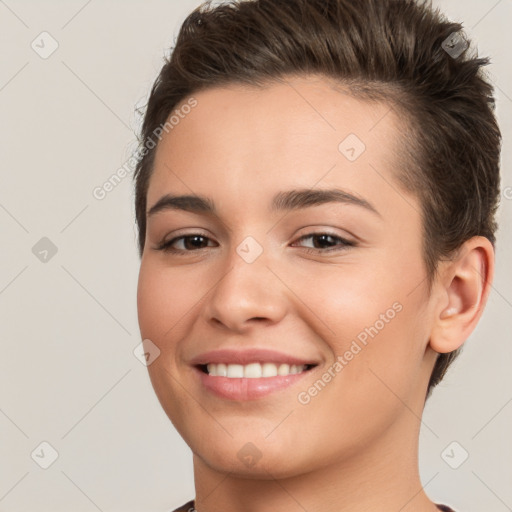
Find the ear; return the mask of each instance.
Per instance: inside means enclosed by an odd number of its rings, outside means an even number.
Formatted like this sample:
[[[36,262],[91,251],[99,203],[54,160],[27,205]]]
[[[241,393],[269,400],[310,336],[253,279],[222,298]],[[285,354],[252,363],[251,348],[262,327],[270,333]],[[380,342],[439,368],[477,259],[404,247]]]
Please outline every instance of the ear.
[[[447,353],[456,350],[464,343],[476,326],[482,314],[489,295],[494,274],[494,250],[490,241],[486,237],[475,236],[465,242],[461,248],[456,258],[447,262],[439,272],[439,298],[435,307],[435,315],[429,344],[432,349],[439,353]]]

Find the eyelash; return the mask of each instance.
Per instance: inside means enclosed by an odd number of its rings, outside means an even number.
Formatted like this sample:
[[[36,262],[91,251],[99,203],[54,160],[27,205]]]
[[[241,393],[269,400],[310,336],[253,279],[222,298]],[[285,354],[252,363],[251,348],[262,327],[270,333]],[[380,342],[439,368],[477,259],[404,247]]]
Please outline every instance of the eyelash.
[[[314,237],[327,236],[341,243],[341,246],[324,249],[312,248],[305,248],[305,252],[316,254],[345,250],[349,247],[355,247],[356,243],[352,242],[333,234],[326,232],[315,232],[301,236],[297,241],[298,242]],[[161,251],[178,255],[186,255],[186,253],[190,253],[200,251],[204,249],[209,249],[205,247],[193,250],[174,249],[172,246],[177,241],[196,237],[200,237],[204,239],[210,240],[208,237],[200,233],[191,233],[193,234],[184,235],[174,238],[169,241],[160,243],[155,249]]]

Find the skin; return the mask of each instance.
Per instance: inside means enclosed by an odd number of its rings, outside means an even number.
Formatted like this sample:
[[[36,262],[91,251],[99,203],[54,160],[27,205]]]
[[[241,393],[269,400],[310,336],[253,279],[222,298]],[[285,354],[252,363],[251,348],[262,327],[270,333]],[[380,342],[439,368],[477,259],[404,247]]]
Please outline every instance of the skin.
[[[138,307],[141,335],[159,347],[160,355],[148,368],[151,381],[162,407],[193,452],[197,511],[202,512],[324,511],[433,511],[437,508],[422,489],[418,471],[418,436],[428,381],[438,352],[449,352],[459,347],[474,329],[483,310],[493,276],[494,249],[488,240],[478,236],[467,241],[456,259],[442,262],[431,293],[427,293],[419,204],[417,198],[401,190],[394,174],[399,156],[396,141],[403,128],[399,119],[386,103],[367,103],[333,88],[325,77],[299,76],[261,88],[233,85],[197,92],[197,106],[159,142],[147,197],[148,210],[164,194],[198,194],[212,198],[219,217],[169,209],[149,217],[138,285]],[[216,397],[203,388],[189,361],[199,354],[216,348],[270,348],[320,361],[298,384],[256,401],[232,401]],[[363,198],[373,205],[380,215],[354,204],[328,203],[290,212],[269,212],[268,206],[274,193],[299,188],[339,188]],[[402,308],[307,405],[299,403],[297,394],[311,387],[362,332],[397,302]],[[363,141],[367,149],[352,163],[337,148],[350,132]],[[200,232],[205,249],[176,240],[176,254],[155,249],[161,241]],[[254,238],[264,251],[249,265],[235,250],[248,235]],[[262,457],[249,467],[236,454],[250,441]],[[344,247],[337,238],[327,240],[302,235],[327,232],[356,244]]]

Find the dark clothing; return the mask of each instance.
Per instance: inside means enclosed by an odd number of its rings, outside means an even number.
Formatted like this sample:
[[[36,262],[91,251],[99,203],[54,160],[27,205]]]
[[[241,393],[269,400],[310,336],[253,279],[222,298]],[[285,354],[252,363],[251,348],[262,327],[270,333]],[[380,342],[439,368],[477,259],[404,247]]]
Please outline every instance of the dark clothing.
[[[195,512],[194,504],[194,500],[191,500],[185,504],[174,511],[175,512]],[[441,511],[446,512],[455,512],[454,510],[449,507],[445,505],[437,504],[437,506]]]
[[[192,500],[188,502],[174,511],[175,512],[193,512],[195,511],[194,504],[194,500]]]

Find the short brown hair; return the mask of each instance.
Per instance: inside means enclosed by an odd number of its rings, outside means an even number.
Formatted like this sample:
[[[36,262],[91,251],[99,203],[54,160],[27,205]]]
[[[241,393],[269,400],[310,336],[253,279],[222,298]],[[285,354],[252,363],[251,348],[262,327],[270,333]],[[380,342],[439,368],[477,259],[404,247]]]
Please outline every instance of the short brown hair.
[[[423,254],[427,271],[429,292],[440,260],[452,257],[465,241],[477,234],[488,238],[494,247],[500,183],[499,162],[501,135],[494,114],[493,88],[481,71],[490,59],[470,55],[471,49],[460,23],[452,23],[426,1],[402,0],[239,0],[213,6],[208,1],[196,9],[184,21],[175,44],[151,90],[141,131],[140,144],[146,146],[177,105],[190,95],[203,89],[235,83],[260,86],[281,80],[288,75],[322,74],[344,87],[353,95],[372,101],[386,101],[405,115],[407,128],[400,143],[403,151],[397,178],[405,190],[414,193],[420,200],[423,225]],[[155,147],[140,152],[134,175],[136,182],[135,212],[139,231],[139,253],[143,254],[146,231],[146,199],[155,153]],[[460,350],[439,355],[429,382],[427,396],[444,375],[448,367]],[[450,50],[450,41],[463,47],[470,47],[458,55]]]

